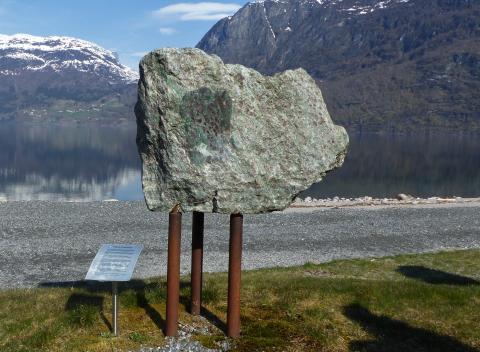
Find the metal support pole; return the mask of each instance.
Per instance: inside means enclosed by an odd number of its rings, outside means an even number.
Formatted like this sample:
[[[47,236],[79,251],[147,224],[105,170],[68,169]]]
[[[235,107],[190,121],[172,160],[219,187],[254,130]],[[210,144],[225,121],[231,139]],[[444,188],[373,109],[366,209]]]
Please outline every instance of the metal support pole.
[[[243,234],[243,214],[231,214],[230,219],[230,232],[229,255],[228,289],[227,325],[227,337],[236,338],[240,336],[240,299],[241,277],[242,236]]]
[[[182,214],[176,207],[169,215],[168,251],[167,278],[167,291],[166,314],[166,321],[165,336],[176,336],[178,327],[178,311],[179,301],[180,279],[180,255],[181,233],[181,222]]]
[[[114,336],[118,336],[118,312],[119,308],[118,301],[118,282],[112,282],[112,331]]]
[[[200,212],[193,212],[192,217],[192,247],[191,270],[191,314],[196,315],[200,315],[201,307],[202,282],[203,250],[204,228],[204,213]]]

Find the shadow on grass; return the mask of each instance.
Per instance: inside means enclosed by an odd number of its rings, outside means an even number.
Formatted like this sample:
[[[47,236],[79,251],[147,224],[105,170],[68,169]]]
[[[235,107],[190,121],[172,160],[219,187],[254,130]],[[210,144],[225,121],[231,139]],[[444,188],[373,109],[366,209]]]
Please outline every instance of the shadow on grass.
[[[109,330],[112,330],[112,326],[110,322],[106,317],[103,308],[104,297],[100,296],[96,296],[81,294],[74,293],[69,297],[65,306],[65,310],[68,312],[73,323],[81,326],[88,325],[92,324],[97,313],[99,313],[102,320],[105,324]]]
[[[136,291],[137,300],[138,306],[144,310],[149,317],[160,330],[165,333],[165,330],[166,326],[165,321],[161,315],[148,301],[145,294],[145,289]]]
[[[203,317],[213,325],[223,332],[225,335],[227,332],[227,327],[226,323],[222,321],[219,317],[209,310],[202,305],[200,309],[200,315]],[[180,303],[185,306],[186,310],[191,313],[191,304],[190,297],[186,295],[180,295]],[[181,283],[186,286],[190,287],[190,283]]]
[[[432,269],[422,266],[399,266],[396,271],[408,278],[416,279],[431,284],[442,284],[462,286],[475,285],[479,285],[480,282],[471,278],[438,270]]]
[[[103,282],[87,281],[79,280],[77,281],[55,281],[43,282],[37,285],[41,288],[75,288],[84,289],[90,292],[102,293],[107,292],[112,292],[112,284],[108,282]],[[119,291],[121,288],[119,286]]]
[[[118,288],[119,295],[126,291],[133,290],[135,294],[137,306],[145,310],[146,313],[158,328],[163,331],[165,327],[165,321],[159,312],[151,305],[146,296],[146,290],[151,289],[157,285],[154,283],[150,284],[146,283],[142,280],[130,280],[132,281],[119,283]],[[112,330],[112,326],[110,322],[105,316],[103,308],[104,296],[93,296],[89,294],[73,293],[68,299],[65,310],[75,312],[82,308],[84,312],[86,307],[93,307],[101,314],[101,318],[110,330]],[[67,281],[65,282],[50,282],[40,283],[38,287],[47,288],[74,288],[86,291],[93,294],[108,294],[112,292],[112,284],[109,282],[83,281]],[[82,312],[84,316],[87,314]]]
[[[205,318],[213,325],[215,326],[225,334],[227,334],[227,327],[226,323],[222,321],[219,317],[212,312],[210,311],[206,308],[202,306],[200,314]]]
[[[124,292],[130,290],[134,290],[138,307],[143,308],[149,317],[160,330],[165,331],[165,320],[159,312],[152,306],[147,297],[146,291],[156,287],[157,283],[149,284],[142,280],[130,280],[132,281],[119,283],[118,290],[120,295]],[[74,311],[79,309],[79,307],[91,307],[100,313],[102,319],[109,329],[112,329],[111,323],[106,317],[103,310],[103,305],[104,297],[99,295],[93,296],[89,294],[73,293],[68,299],[65,310],[70,311]],[[83,281],[66,281],[64,282],[48,282],[40,283],[38,287],[47,288],[74,288],[86,291],[93,294],[107,294],[112,292],[112,284],[109,282]],[[202,305],[200,314],[212,324],[225,333],[227,330],[226,324],[217,316]],[[179,302],[185,306],[187,311],[190,311],[190,297],[186,295],[180,295]],[[181,281],[180,286],[181,289],[190,287],[190,283],[185,281]],[[161,290],[166,289],[162,287]]]
[[[375,336],[375,340],[363,341],[354,341],[350,343],[350,351],[377,352],[462,352],[479,352],[478,350],[466,345],[452,337],[446,335],[442,335],[425,329],[413,327],[404,322],[387,317],[374,314],[367,309],[357,304],[354,304],[344,307],[344,315],[353,321],[358,323],[371,334]]]

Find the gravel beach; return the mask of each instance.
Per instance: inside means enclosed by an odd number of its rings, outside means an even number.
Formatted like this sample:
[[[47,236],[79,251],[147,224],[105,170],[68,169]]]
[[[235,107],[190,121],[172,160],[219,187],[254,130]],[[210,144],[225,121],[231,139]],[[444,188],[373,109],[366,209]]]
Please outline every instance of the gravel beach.
[[[480,248],[480,202],[386,206],[312,207],[294,207],[282,212],[260,215],[245,215],[243,269],[298,265],[307,262],[322,262],[334,259],[393,255],[404,253],[416,253],[449,249]],[[144,244],[145,248],[138,262],[134,276],[140,278],[166,274],[167,213],[150,213],[142,202],[108,202],[78,203],[33,201],[29,202],[0,202],[0,285],[1,289],[38,286],[45,283],[74,281],[83,279],[94,256],[102,243],[133,243]],[[204,269],[210,272],[227,271],[229,216],[207,214],[205,218],[205,246]],[[184,214],[181,271],[188,274],[190,265],[191,214]]]

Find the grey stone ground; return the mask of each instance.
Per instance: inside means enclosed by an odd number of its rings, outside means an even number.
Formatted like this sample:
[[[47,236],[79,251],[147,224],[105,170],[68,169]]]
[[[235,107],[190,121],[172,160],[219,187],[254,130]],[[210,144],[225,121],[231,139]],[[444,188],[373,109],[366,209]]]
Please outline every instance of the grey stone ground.
[[[245,216],[243,269],[264,267],[297,265],[307,262],[321,262],[339,258],[381,256],[404,253],[413,253],[458,248],[480,248],[480,205],[473,204],[408,206],[404,207],[362,207],[314,209],[289,209],[282,213]],[[107,202],[85,203],[33,202],[0,202],[0,288],[27,287],[46,282],[80,280],[84,278],[90,263],[102,243],[139,243],[145,246],[135,272],[136,278],[166,274],[167,222],[167,213],[150,213],[142,202]],[[204,266],[206,271],[226,271],[228,260],[228,215],[208,214],[205,221],[206,225]],[[181,269],[185,273],[189,271],[190,262],[189,251],[191,214],[184,214]]]

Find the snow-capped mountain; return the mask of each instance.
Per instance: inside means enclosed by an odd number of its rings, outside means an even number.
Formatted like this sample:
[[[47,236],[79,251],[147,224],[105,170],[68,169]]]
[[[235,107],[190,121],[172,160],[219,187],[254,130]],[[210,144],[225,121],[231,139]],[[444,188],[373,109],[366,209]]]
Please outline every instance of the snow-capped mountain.
[[[41,37],[24,34],[0,35],[0,118],[38,118],[65,115],[86,116],[107,115],[113,117],[130,115],[135,97],[135,90],[138,73],[120,63],[114,53],[95,44],[81,39],[57,36]]]
[[[91,42],[75,38],[58,36],[40,37],[26,34],[6,35],[0,35],[0,74],[7,75],[18,75],[25,71],[47,71],[56,72],[75,71],[95,74],[100,78],[110,80],[113,84],[122,82],[131,83],[138,80],[138,73],[120,63],[114,53],[103,48]]]
[[[247,4],[234,15],[220,20],[196,46],[209,53],[218,54],[226,63],[239,63],[270,75],[288,69],[303,67],[314,77],[321,88],[333,119],[353,130],[385,130],[437,128],[480,130],[480,1],[476,0],[258,0]]]

